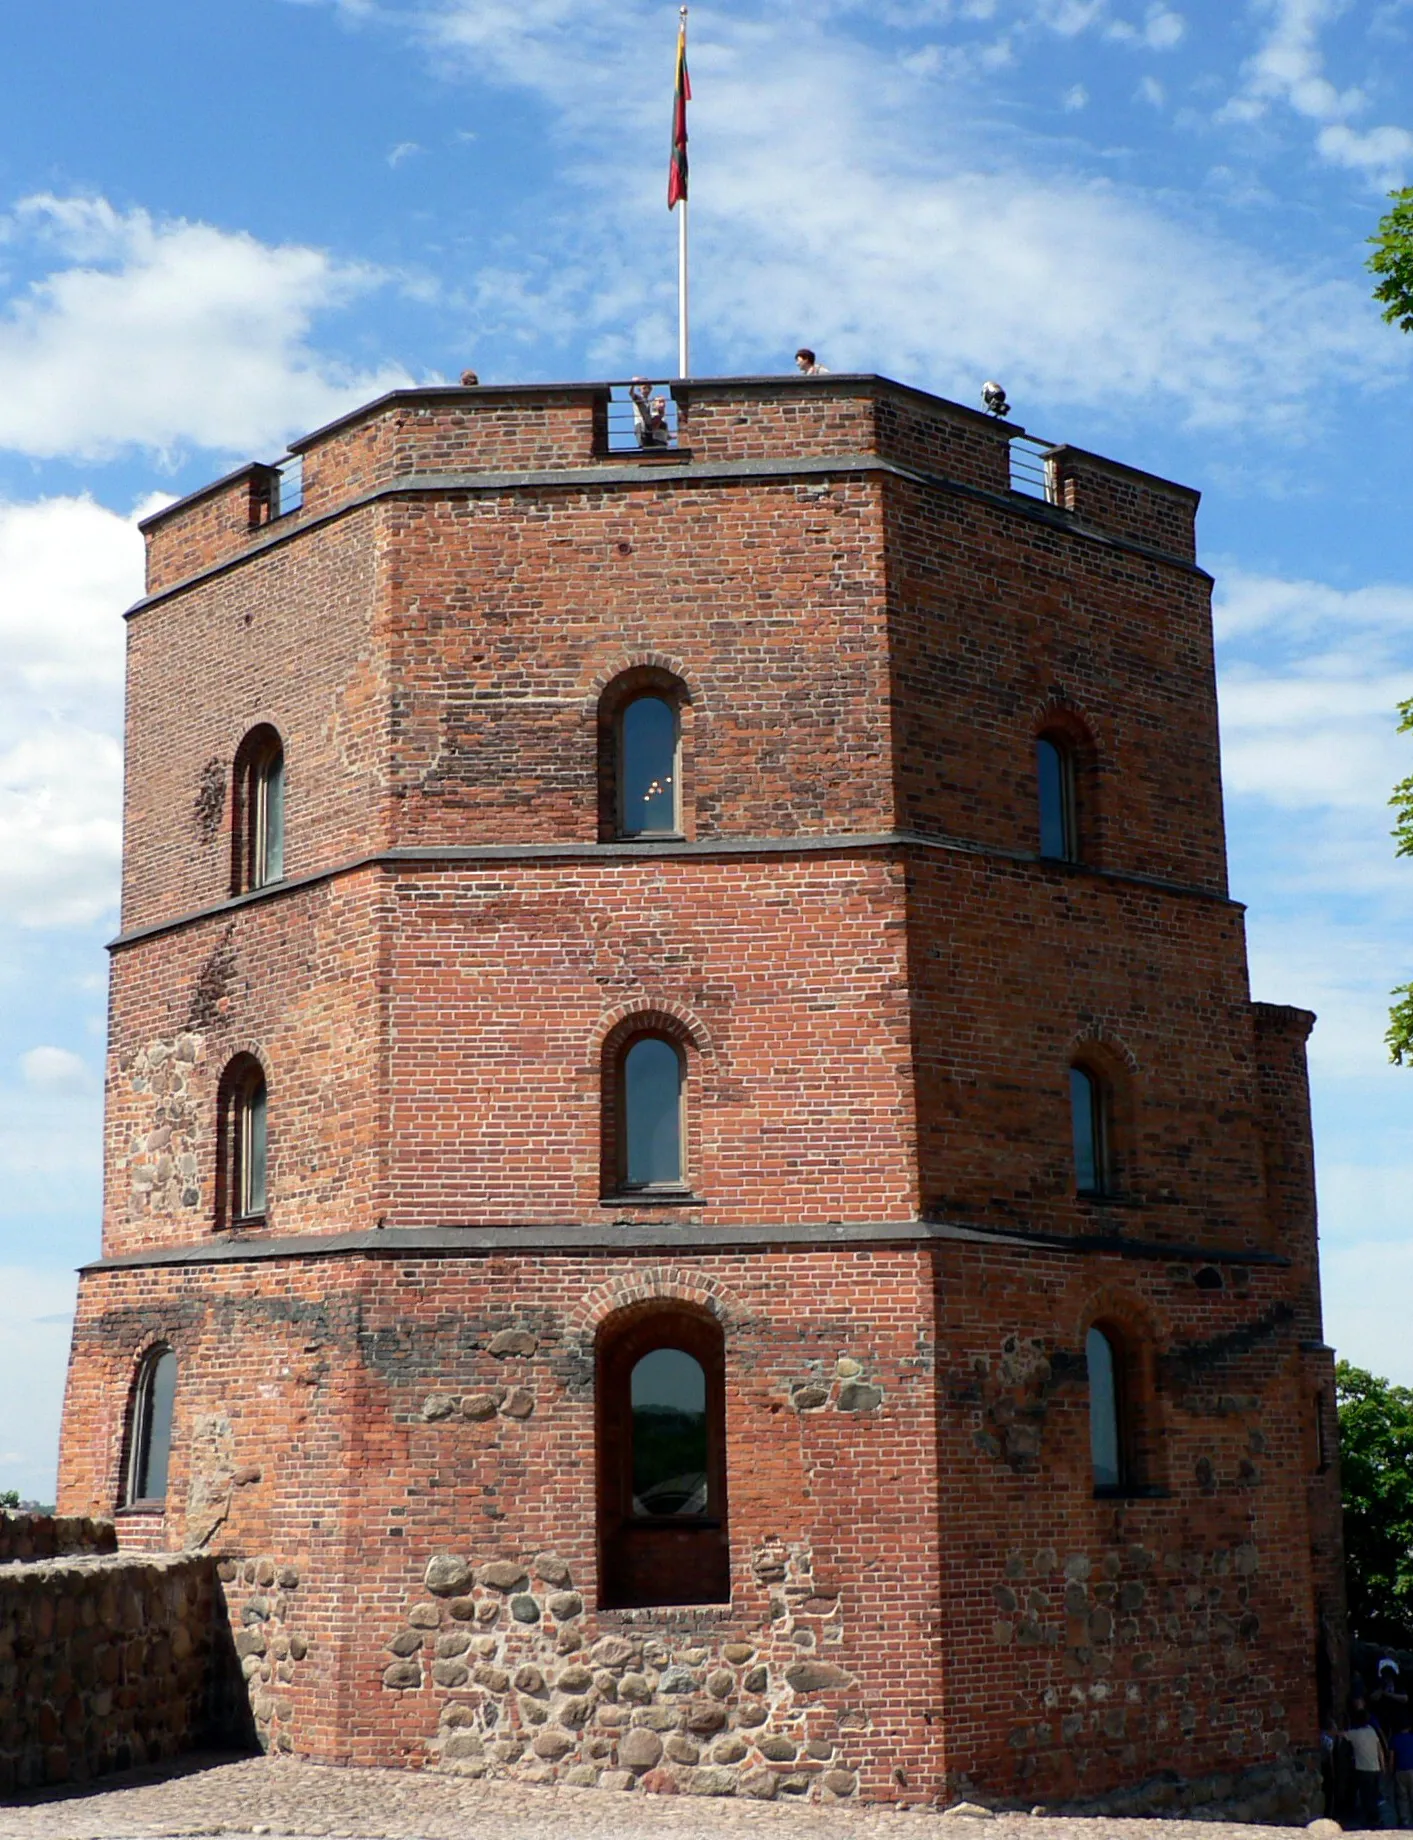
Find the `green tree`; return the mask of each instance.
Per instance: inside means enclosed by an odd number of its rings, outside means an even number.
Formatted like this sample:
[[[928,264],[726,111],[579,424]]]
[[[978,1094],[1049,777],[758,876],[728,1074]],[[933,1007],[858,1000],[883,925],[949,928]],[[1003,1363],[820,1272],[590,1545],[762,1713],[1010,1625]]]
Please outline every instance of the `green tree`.
[[[1413,331],[1413,186],[1389,193],[1392,204],[1381,220],[1377,232],[1369,241],[1374,247],[1367,264],[1378,280],[1373,297],[1383,304],[1385,320],[1406,332]]]
[[[0,1491],[0,1510],[7,1509],[18,1509],[20,1500],[18,1491],[14,1490]]]
[[[1346,1570],[1351,1630],[1364,1640],[1413,1645],[1413,1392],[1341,1360],[1336,1368],[1336,1397],[1339,1417]]]
[[[1401,1065],[1413,1058],[1413,984],[1394,988],[1391,994],[1395,1000],[1390,1012],[1390,1024],[1386,1037],[1392,1061]],[[1393,834],[1398,856],[1413,856],[1413,774],[1397,784],[1389,802],[1397,814]],[[1399,733],[1413,732],[1413,698],[1399,706]]]

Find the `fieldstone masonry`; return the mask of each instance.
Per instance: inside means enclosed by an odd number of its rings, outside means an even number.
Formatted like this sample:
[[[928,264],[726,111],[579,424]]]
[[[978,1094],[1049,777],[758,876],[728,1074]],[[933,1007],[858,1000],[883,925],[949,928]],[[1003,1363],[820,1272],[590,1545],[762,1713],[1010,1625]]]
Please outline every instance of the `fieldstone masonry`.
[[[409,1606],[402,1626],[387,1641],[383,1687],[399,1694],[431,1688],[440,1711],[428,1754],[439,1767],[457,1773],[630,1790],[773,1799],[777,1794],[845,1799],[857,1794],[858,1776],[847,1760],[871,1729],[854,1677],[827,1656],[843,1639],[840,1597],[816,1587],[809,1550],[772,1544],[752,1554],[752,1573],[763,1608],[757,1641],[728,1640],[709,1610],[681,1617],[681,1628],[662,1630],[650,1612],[593,1617],[564,1559],[550,1553],[480,1564],[456,1554],[439,1554],[427,1564],[426,1598]]]

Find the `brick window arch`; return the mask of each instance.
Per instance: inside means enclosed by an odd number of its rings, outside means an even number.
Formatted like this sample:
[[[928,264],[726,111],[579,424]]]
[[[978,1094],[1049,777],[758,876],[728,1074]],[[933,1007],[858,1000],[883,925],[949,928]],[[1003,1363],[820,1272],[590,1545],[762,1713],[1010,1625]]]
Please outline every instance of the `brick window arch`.
[[[1094,860],[1098,826],[1096,809],[1097,755],[1091,735],[1074,712],[1064,707],[1049,710],[1041,721],[1035,736],[1035,783],[1039,854],[1045,859],[1077,863]]]
[[[675,1020],[656,1011],[632,1016],[609,1034],[602,1051],[602,1113],[601,1179],[603,1195],[672,1201],[690,1195],[689,1096],[692,1086],[692,1046]]]
[[[690,700],[685,683],[659,666],[639,666],[623,673],[604,689],[598,705],[600,832],[602,840],[677,837],[684,833],[682,768],[683,712]]]
[[[134,1383],[129,1418],[128,1448],[124,1468],[123,1505],[129,1507],[158,1506],[166,1501],[177,1375],[177,1358],[169,1346],[160,1343],[145,1353]]]
[[[1131,1479],[1127,1417],[1128,1404],[1123,1340],[1110,1324],[1093,1324],[1087,1331],[1085,1349],[1088,1384],[1091,1469],[1095,1494],[1122,1493]]]
[[[223,1229],[263,1225],[268,1209],[268,1087],[263,1066],[253,1054],[240,1053],[227,1064],[218,1087],[217,1186],[217,1225]]]
[[[1068,1071],[1075,1184],[1078,1194],[1088,1196],[1108,1196],[1114,1192],[1113,1132],[1113,1103],[1111,1082],[1095,1064],[1077,1060]]]
[[[285,756],[282,740],[274,727],[263,723],[246,734],[235,756],[232,840],[232,893],[241,894],[278,882],[284,878],[285,804]]]
[[[713,1317],[670,1304],[630,1310],[603,1326],[596,1348],[596,1411],[601,1608],[729,1602],[730,1576],[725,1464],[724,1333]]]

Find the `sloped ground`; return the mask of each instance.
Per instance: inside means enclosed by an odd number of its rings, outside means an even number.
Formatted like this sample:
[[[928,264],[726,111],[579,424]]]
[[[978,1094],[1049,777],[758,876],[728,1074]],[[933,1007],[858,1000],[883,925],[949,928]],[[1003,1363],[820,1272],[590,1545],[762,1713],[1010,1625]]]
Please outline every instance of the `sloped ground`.
[[[0,1803],[0,1840],[165,1840],[176,1836],[263,1835],[286,1840],[331,1836],[343,1840],[656,1840],[678,1835],[723,1840],[949,1840],[1102,1840],[1111,1833],[1128,1840],[1289,1840],[1293,1830],[1189,1821],[1011,1816],[981,1819],[962,1815],[622,1794],[564,1788],[513,1787],[392,1771],[346,1770],[263,1757],[236,1761],[196,1760],[179,1772],[140,1772],[21,1803]]]

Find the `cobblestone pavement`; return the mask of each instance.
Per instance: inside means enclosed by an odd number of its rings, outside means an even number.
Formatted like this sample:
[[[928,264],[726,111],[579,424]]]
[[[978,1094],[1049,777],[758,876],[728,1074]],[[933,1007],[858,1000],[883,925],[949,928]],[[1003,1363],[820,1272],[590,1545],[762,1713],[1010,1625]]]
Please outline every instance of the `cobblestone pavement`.
[[[1291,1840],[1292,1829],[1153,1819],[1115,1820],[1011,1816],[988,1819],[874,1808],[842,1808],[634,1795],[565,1788],[518,1787],[383,1770],[348,1770],[263,1757],[211,1761],[174,1772],[140,1772],[21,1803],[0,1803],[0,1840],[165,1840],[176,1836],[269,1835],[272,1840],[311,1840],[329,1835],[344,1840],[661,1840],[680,1835],[715,1840],[1052,1840],[1105,1840],[1111,1833],[1125,1840]]]

